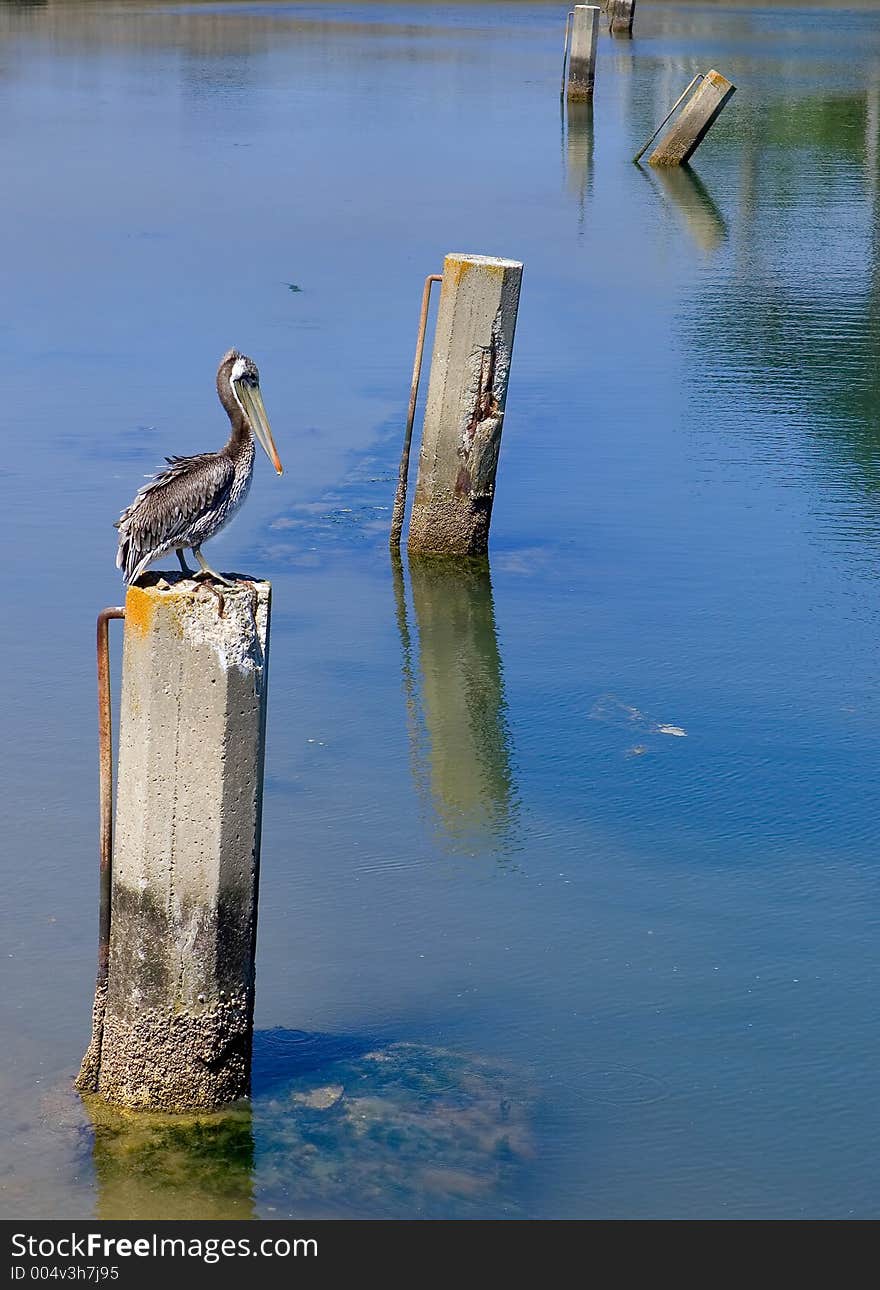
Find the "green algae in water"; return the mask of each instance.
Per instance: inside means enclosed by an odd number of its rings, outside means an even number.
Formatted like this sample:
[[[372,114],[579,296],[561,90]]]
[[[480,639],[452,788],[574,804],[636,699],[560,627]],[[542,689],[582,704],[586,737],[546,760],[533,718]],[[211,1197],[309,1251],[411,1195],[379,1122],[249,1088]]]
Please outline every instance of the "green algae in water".
[[[245,1105],[223,1112],[193,1115],[171,1115],[119,1109],[91,1095],[84,1099],[94,1130],[93,1158],[98,1187],[97,1217],[104,1219],[138,1218],[227,1219],[254,1217],[253,1187],[255,1151],[250,1107]]]
[[[255,1110],[261,1142],[265,1136],[270,1146],[260,1159],[260,1189],[283,1203],[337,1212],[354,1206],[368,1217],[438,1217],[517,1216],[525,1166],[532,1154],[528,1090],[516,1073],[471,1056],[402,1042],[360,1056],[332,1062],[287,1086],[281,1094]]]
[[[287,1214],[331,1217],[351,1213],[384,1218],[518,1216],[524,1169],[532,1154],[528,1090],[516,1073],[476,1058],[406,1042],[323,1063],[306,1074],[277,1083],[271,1096],[215,1114],[167,1115],[121,1110],[91,1096],[84,1099],[94,1131],[93,1156],[98,1188],[98,1218],[243,1218]]]

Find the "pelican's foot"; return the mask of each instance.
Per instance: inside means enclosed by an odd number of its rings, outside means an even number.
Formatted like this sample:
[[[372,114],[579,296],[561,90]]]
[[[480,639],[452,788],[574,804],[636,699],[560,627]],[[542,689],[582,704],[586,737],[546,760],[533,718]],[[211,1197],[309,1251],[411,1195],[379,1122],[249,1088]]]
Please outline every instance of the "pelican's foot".
[[[208,576],[225,586],[232,587],[236,584],[215,571],[209,566],[202,555],[199,547],[195,546],[191,549],[200,567],[200,571],[193,575],[197,578],[204,576]]]
[[[232,588],[237,584],[233,581],[228,579],[207,566],[206,566],[194,572],[191,571],[191,577],[195,580],[211,579],[226,587]],[[209,585],[205,581],[203,585]]]

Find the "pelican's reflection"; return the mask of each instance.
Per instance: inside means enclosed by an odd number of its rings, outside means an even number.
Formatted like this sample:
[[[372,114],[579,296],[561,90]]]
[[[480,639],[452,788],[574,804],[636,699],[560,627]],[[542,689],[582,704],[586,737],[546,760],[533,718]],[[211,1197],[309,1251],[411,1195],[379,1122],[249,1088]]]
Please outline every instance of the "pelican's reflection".
[[[583,219],[585,200],[592,186],[594,153],[593,104],[592,99],[583,101],[570,101],[563,108],[563,127],[566,177],[569,191],[578,197],[580,223]]]
[[[476,559],[409,558],[410,583],[418,640],[418,677],[413,661],[401,560],[393,560],[394,586],[403,652],[403,671],[414,773],[419,790],[428,792],[447,840],[465,846],[489,839],[494,845],[509,839],[515,811],[510,745],[488,561]]]
[[[650,176],[680,215],[685,226],[696,244],[702,251],[709,252],[717,250],[727,238],[728,230],[724,218],[698,174],[688,166],[645,167],[641,172]]]
[[[251,1109],[245,1105],[221,1112],[185,1115],[171,1115],[120,1109],[91,1096],[83,1099],[94,1128],[93,1158],[97,1183],[96,1217],[103,1220],[130,1219],[244,1219],[254,1217],[253,1187],[254,1145]]]

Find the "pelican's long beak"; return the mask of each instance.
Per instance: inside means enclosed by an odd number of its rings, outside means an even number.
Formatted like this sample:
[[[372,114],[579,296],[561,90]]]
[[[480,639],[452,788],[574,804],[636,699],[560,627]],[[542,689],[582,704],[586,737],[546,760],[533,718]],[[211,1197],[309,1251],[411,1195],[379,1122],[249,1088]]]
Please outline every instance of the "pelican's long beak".
[[[257,438],[273,465],[278,475],[282,474],[283,470],[269,425],[259,386],[250,384],[245,381],[236,382],[240,401],[250,421]]]

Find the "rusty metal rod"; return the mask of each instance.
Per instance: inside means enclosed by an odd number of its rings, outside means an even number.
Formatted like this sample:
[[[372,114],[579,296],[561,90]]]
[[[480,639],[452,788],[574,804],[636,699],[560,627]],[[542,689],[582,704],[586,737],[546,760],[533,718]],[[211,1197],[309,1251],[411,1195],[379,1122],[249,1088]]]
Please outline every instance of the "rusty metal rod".
[[[404,519],[412,434],[422,362],[429,305],[432,283],[442,281],[442,274],[431,274],[426,277],[423,292],[407,419],[392,517],[390,537],[390,547],[393,552],[399,551]]]
[[[99,988],[108,980],[112,865],[113,800],[112,731],[109,656],[109,620],[125,618],[124,607],[110,607],[100,611],[97,620],[97,668],[98,690],[100,859],[99,882],[99,935],[98,984]]]
[[[565,81],[566,67],[568,55],[571,26],[574,14],[572,10],[567,13],[564,41],[562,73],[560,91],[560,98],[563,98],[565,93]]]
[[[633,158],[633,163],[638,163],[641,157],[682,102],[689,93],[696,83],[704,78],[704,74],[697,74],[692,80],[667,114],[664,119],[645,143]]]

